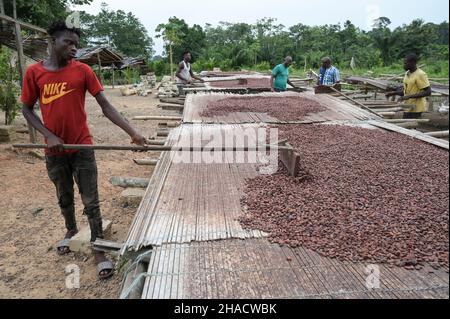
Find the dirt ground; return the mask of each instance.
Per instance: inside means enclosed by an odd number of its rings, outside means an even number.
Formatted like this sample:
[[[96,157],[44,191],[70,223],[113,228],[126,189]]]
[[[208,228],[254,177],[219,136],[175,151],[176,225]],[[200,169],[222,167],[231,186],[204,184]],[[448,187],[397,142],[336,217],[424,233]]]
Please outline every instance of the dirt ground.
[[[58,208],[55,190],[47,175],[45,161],[29,155],[27,151],[14,152],[9,144],[0,144],[0,233],[0,298],[67,298],[94,299],[117,298],[122,278],[118,274],[108,281],[100,282],[97,278],[93,257],[73,254],[61,257],[56,254],[56,244],[65,234],[64,222]],[[158,157],[158,154],[123,152],[96,152],[99,175],[99,188],[103,218],[113,222],[111,240],[122,242],[126,239],[127,233],[133,219],[136,209],[122,207],[119,202],[120,195],[123,190],[108,183],[111,176],[123,176],[151,178],[152,167],[134,165],[132,158]],[[94,98],[88,96],[86,101],[89,123],[96,144],[129,145],[130,141],[127,134],[106,119]],[[133,96],[129,97],[121,97],[120,90],[106,89],[106,94],[112,103],[125,117],[130,118],[137,115],[169,115],[176,114],[156,108],[158,100],[153,94],[148,97]],[[77,265],[80,269],[80,289],[66,289],[66,269],[67,265]],[[155,136],[157,122],[138,122],[131,122],[145,136]],[[78,225],[80,229],[88,226],[86,217],[81,214],[83,208],[78,193],[76,193],[76,208]],[[26,129],[24,118],[20,115],[15,123],[17,129]],[[28,134],[17,134],[16,143],[28,143]],[[3,123],[3,113],[0,118]]]

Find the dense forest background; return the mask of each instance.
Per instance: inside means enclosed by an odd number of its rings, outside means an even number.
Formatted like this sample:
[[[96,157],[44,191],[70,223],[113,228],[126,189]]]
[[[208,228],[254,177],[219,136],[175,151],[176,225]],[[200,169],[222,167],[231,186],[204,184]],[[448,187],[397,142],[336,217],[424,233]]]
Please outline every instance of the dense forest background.
[[[353,73],[371,72],[375,74],[385,72],[401,72],[402,58],[408,53],[417,53],[429,73],[435,76],[448,76],[449,44],[449,22],[437,24],[415,19],[409,23],[393,29],[389,17],[381,17],[374,21],[372,30],[368,31],[361,30],[350,21],[340,24],[332,24],[317,26],[308,26],[301,23],[291,26],[284,26],[275,19],[265,17],[254,24],[221,22],[217,25],[189,25],[183,20],[176,17],[172,17],[156,28],[157,36],[164,40],[165,50],[163,56],[154,56],[154,42],[141,22],[132,14],[121,10],[115,11],[103,4],[100,13],[95,16],[81,12],[81,24],[83,32],[83,46],[108,44],[130,57],[144,57],[148,62],[150,69],[159,75],[170,74],[170,52],[175,63],[180,62],[183,51],[190,50],[194,56],[194,71],[209,70],[217,66],[223,70],[248,69],[266,71],[282,61],[287,54],[294,58],[294,72],[301,73],[306,70],[318,68],[322,57],[331,56],[336,66]],[[17,0],[18,15],[19,19],[46,28],[50,22],[57,19],[64,19],[71,12],[66,8],[78,4],[89,4],[92,0],[45,0],[37,1]],[[11,12],[11,0],[4,0],[6,13]]]

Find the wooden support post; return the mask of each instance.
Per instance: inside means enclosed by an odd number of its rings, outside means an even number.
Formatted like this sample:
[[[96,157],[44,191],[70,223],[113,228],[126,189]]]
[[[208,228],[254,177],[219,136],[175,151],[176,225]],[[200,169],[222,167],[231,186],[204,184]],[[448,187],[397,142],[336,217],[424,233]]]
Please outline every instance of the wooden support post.
[[[289,148],[291,149],[281,150],[280,153],[280,159],[283,164],[288,171],[291,176],[296,177],[297,177],[299,173],[300,163],[300,156],[293,148],[290,144],[284,141],[279,144],[281,145]]]
[[[114,90],[115,86],[115,66],[116,65],[112,64],[112,87]]]
[[[100,53],[97,53],[98,64],[99,78],[100,81],[103,85],[102,72],[102,67],[101,62]]]
[[[5,15],[4,2],[4,0],[0,0],[0,14]],[[2,28],[5,28],[6,26],[7,21],[6,23],[6,21],[2,20]]]
[[[15,21],[14,26],[15,24],[15,38],[18,57],[19,68],[20,82],[22,88],[23,83],[26,65],[23,49],[21,30],[21,26],[17,21],[17,17],[16,0],[13,0],[13,16]],[[29,132],[30,142],[34,144],[37,142],[36,136],[36,131],[32,125],[27,120],[27,124]]]

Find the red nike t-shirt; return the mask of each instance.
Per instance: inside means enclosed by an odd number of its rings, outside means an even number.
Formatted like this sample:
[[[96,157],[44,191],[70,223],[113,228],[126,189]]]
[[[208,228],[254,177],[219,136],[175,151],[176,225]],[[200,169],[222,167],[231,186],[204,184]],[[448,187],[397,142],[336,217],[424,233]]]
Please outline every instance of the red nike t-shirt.
[[[43,63],[41,62],[29,66],[25,74],[21,98],[22,102],[27,106],[34,106],[39,99],[44,125],[48,130],[63,140],[65,144],[90,145],[94,143],[88,127],[87,116],[85,109],[85,96],[87,90],[92,96],[96,96],[103,88],[94,72],[88,65],[72,60],[67,66],[57,71],[50,71],[44,68]],[[75,152],[66,150],[64,153],[55,154],[50,152],[47,148],[46,155],[60,155]]]

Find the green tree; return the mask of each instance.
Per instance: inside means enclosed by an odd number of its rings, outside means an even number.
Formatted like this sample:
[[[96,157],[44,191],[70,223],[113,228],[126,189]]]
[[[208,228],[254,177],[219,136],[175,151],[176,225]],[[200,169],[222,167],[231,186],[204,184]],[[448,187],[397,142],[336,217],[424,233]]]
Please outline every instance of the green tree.
[[[384,65],[388,65],[392,63],[396,58],[395,54],[395,50],[398,33],[394,34],[392,32],[389,28],[391,21],[388,17],[380,17],[379,19],[375,20],[374,27],[371,33],[371,36],[374,42],[375,47],[380,50],[382,58]]]
[[[165,24],[159,24],[156,29],[157,34],[156,38],[162,38],[166,44],[166,52],[168,50],[169,55],[170,59],[170,69],[171,75],[173,78],[174,72],[173,67],[174,45],[179,47],[182,42],[182,38],[185,34],[183,28],[188,25],[184,21],[174,17],[169,19],[169,22]]]
[[[131,57],[142,57],[150,60],[154,53],[153,47],[153,41],[149,36],[147,31],[138,18],[131,13],[126,13],[122,10],[114,11],[109,8],[106,3],[102,3],[101,10],[98,15],[94,16],[83,12],[81,16],[82,29],[86,37],[86,44],[92,45],[107,44],[121,52],[125,55]]]
[[[26,0],[16,0],[18,19],[41,27],[46,29],[52,21],[60,20],[64,20],[70,13],[69,7],[72,5],[80,5],[89,4],[94,0],[32,0],[34,1]],[[11,17],[13,10],[12,1],[4,1],[5,7],[5,13]]]
[[[5,125],[11,125],[20,110],[20,106],[18,102],[19,91],[18,82],[18,78],[19,78],[17,70],[11,62],[12,54],[10,50],[4,47],[0,46],[0,109],[5,112]]]

